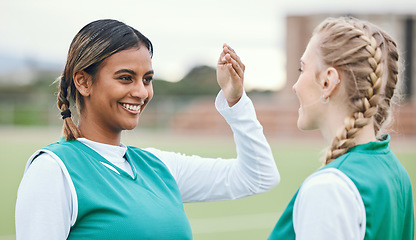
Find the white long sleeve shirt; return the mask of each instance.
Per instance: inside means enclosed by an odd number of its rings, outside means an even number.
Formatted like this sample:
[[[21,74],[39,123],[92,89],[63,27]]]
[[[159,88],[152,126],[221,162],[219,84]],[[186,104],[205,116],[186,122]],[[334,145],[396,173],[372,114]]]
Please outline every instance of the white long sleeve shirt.
[[[268,191],[279,183],[280,177],[269,145],[263,133],[262,127],[258,121],[251,100],[244,94],[238,103],[230,108],[221,90],[215,101],[216,108],[226,120],[232,129],[237,150],[237,159],[216,159],[191,156],[149,148],[144,150],[152,152],[166,164],[176,181],[182,196],[183,202],[190,202],[224,200],[231,200]],[[26,167],[24,176],[19,187],[16,205],[16,239],[66,239],[72,226],[75,222],[77,215],[77,205],[75,189],[65,166],[59,158],[51,152],[44,152],[32,162],[31,158]],[[108,160],[131,175],[131,168],[124,156],[127,149],[125,145],[115,146],[94,142],[84,138],[77,139],[91,148]],[[32,157],[40,153],[36,152]]]

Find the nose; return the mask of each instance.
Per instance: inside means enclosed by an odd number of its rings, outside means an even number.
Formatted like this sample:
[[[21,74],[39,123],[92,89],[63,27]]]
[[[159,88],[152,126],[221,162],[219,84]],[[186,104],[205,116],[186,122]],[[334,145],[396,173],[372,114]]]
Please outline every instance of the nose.
[[[149,97],[149,93],[148,90],[144,84],[143,81],[137,81],[137,83],[133,85],[132,89],[131,90],[131,96],[137,98],[142,99],[140,100],[144,101]]]

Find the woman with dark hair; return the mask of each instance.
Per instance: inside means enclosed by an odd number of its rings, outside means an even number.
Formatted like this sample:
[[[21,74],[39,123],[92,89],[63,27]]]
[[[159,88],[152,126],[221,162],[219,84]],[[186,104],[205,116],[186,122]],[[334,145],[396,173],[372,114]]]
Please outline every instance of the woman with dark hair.
[[[153,50],[151,42],[134,28],[115,20],[98,20],[87,25],[77,34],[71,44],[65,69],[59,80],[58,105],[64,122],[62,139],[39,150],[30,157],[19,189],[16,205],[16,239],[192,239],[192,232],[183,208],[183,202],[230,200],[268,191],[279,182],[279,175],[269,146],[263,134],[261,125],[257,120],[253,105],[243,90],[244,65],[232,48],[224,44],[217,66],[217,81],[222,89],[216,99],[216,107],[232,128],[237,148],[237,159],[213,159],[179,154],[151,148],[145,149],[122,145],[121,140],[121,131],[135,129],[140,115],[153,96],[152,80],[154,74],[151,62]],[[79,117],[78,124],[73,123],[70,102],[75,102]]]

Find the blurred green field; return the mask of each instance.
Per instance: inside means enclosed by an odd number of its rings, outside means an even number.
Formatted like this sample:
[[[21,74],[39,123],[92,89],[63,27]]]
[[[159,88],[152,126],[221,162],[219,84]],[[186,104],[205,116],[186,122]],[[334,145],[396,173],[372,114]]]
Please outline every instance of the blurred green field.
[[[281,183],[274,189],[266,193],[233,201],[227,201],[203,203],[185,203],[185,209],[191,223],[195,240],[214,239],[266,239],[286,205],[306,177],[320,167],[319,159],[324,142],[318,139],[302,140],[288,140],[268,138],[281,175]],[[61,130],[55,128],[0,128],[0,151],[1,155],[0,182],[1,197],[0,212],[0,240],[14,239],[14,212],[17,189],[23,174],[24,167],[29,156],[38,149],[58,139]],[[161,132],[148,132],[137,129],[123,136],[124,144],[146,147],[150,146],[162,149],[189,154],[195,154],[208,157],[235,157],[235,147],[231,136],[218,137],[195,135],[195,136],[172,134]],[[415,197],[416,175],[416,140],[396,142],[393,136],[392,148],[395,152],[409,173],[413,186],[413,193]]]

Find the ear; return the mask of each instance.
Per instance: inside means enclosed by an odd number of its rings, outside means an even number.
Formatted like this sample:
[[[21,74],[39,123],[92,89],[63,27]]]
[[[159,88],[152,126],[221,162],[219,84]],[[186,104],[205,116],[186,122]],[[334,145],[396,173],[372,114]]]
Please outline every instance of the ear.
[[[340,82],[340,76],[337,70],[333,67],[329,67],[322,73],[321,84],[322,89],[324,97],[325,96],[331,96],[337,88]]]
[[[90,90],[92,83],[92,78],[89,74],[82,70],[77,72],[76,72],[73,77],[74,81],[74,84],[80,94],[85,97],[88,96],[89,96]]]

